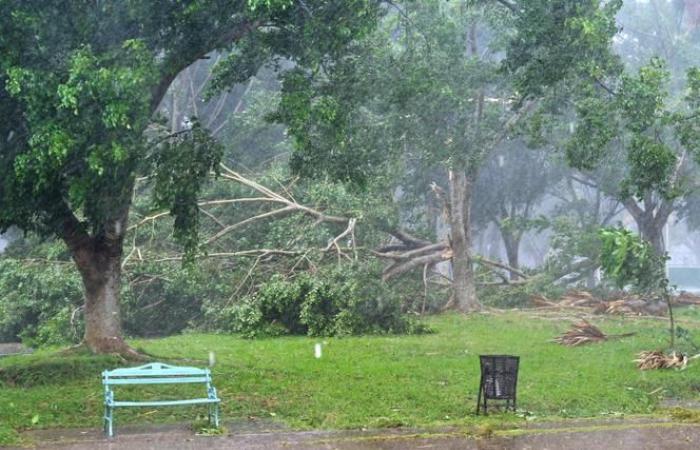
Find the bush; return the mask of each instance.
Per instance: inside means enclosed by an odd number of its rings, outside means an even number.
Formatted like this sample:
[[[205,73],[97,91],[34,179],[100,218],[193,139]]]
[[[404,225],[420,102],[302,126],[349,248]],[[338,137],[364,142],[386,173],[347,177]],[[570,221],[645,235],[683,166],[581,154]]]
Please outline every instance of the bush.
[[[400,298],[387,287],[371,269],[361,269],[351,264],[313,275],[305,273],[289,281],[277,276],[261,286],[257,293],[241,300],[237,305],[219,310],[212,306],[208,312],[221,331],[240,333],[247,337],[290,335],[328,336],[370,334],[423,332],[428,330],[414,321],[402,312]]]
[[[0,341],[21,341],[32,346],[71,343],[77,343],[82,338],[83,326],[78,309],[83,303],[81,279],[71,264],[39,264],[7,259],[0,259]]]

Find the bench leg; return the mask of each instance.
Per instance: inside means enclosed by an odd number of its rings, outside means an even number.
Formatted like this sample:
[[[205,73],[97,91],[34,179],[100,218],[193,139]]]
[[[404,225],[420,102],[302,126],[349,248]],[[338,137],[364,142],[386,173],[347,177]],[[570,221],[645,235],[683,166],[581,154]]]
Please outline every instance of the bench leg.
[[[105,434],[109,437],[113,437],[113,409],[105,405],[104,422],[103,428]]]
[[[219,426],[219,404],[217,403],[215,404],[210,404],[209,407],[209,423],[214,425],[217,429]]]

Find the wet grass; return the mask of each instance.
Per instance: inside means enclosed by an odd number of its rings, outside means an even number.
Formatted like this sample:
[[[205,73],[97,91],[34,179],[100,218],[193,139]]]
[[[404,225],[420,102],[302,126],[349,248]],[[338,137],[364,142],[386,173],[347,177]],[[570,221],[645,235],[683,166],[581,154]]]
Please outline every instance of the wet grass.
[[[637,332],[636,336],[572,349],[551,343],[550,339],[567,328],[570,321],[554,316],[535,317],[525,312],[471,315],[444,315],[428,320],[437,333],[431,335],[319,339],[307,338],[279,338],[248,341],[234,336],[190,334],[155,340],[136,340],[131,343],[165,359],[190,360],[187,364],[205,366],[210,351],[215,353],[214,380],[221,398],[224,420],[274,420],[294,428],[351,428],[472,426],[492,429],[533,417],[605,417],[654,413],[661,398],[700,399],[700,363],[696,360],[684,371],[638,371],[632,361],[637,352],[666,346],[665,320],[602,317],[592,321],[607,333]],[[50,427],[101,427],[102,406],[101,367],[112,363],[103,357],[70,356],[71,370],[63,370],[54,350],[48,349],[33,355],[0,359],[0,399],[0,444],[17,442],[19,430]],[[518,354],[521,358],[518,405],[520,413],[483,418],[474,416],[479,376],[478,354]],[[117,429],[124,423],[194,421],[207,413],[203,407],[195,408],[129,409],[116,412]],[[198,395],[180,384],[163,388],[141,388],[121,395],[137,398]],[[680,314],[682,326],[691,333],[700,328],[697,311],[689,310]],[[316,360],[313,347],[318,341],[323,343],[323,356]],[[2,374],[21,374],[14,382]]]

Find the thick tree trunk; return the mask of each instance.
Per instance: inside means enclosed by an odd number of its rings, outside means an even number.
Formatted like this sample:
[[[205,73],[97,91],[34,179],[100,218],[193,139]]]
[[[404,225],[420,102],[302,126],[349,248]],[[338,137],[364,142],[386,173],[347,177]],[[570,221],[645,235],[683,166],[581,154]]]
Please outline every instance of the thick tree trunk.
[[[84,315],[85,319],[85,333],[83,342],[93,353],[116,353],[135,356],[139,355],[125,343],[122,336],[119,300],[123,235],[126,225],[126,213],[122,218],[108,221],[105,230],[94,236],[89,235],[74,218],[66,221],[63,237],[69,248],[83,281],[85,297]]]
[[[121,251],[114,255],[103,249],[95,249],[91,251],[85,250],[78,256],[74,256],[80,270],[85,290],[85,327],[84,344],[95,353],[121,353],[126,346],[122,338],[119,303],[119,299],[121,268]]]
[[[645,214],[637,223],[641,237],[649,243],[658,255],[663,255],[665,251],[665,245],[663,237],[663,228],[665,225],[665,221],[662,223],[657,223],[653,216],[647,218]]]
[[[450,241],[452,250],[453,278],[452,282],[455,308],[463,312],[477,311],[481,306],[477,299],[471,256],[470,210],[472,191],[472,181],[468,179],[465,170],[449,171],[449,199]]]
[[[675,208],[675,204],[673,200],[664,200],[658,201],[653,198],[652,194],[647,194],[643,200],[643,208],[633,199],[629,198],[622,201],[625,207],[635,220],[640,236],[649,243],[658,255],[663,255],[666,250],[666,244],[664,241],[663,230]]]

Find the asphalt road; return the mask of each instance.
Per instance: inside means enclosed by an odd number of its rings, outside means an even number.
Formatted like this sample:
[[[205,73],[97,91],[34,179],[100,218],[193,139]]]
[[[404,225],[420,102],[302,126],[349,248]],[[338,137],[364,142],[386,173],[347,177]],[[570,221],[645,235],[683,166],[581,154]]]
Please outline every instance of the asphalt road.
[[[225,449],[248,450],[395,450],[418,449],[463,450],[526,450],[584,449],[589,450],[632,449],[636,450],[653,449],[700,449],[700,424],[687,424],[645,420],[638,421],[622,420],[612,420],[603,422],[567,422],[547,424],[538,424],[526,429],[497,431],[492,437],[469,437],[459,431],[451,430],[424,432],[414,430],[354,431],[343,432],[321,431],[298,432],[247,426],[232,425],[227,436],[196,436],[184,426],[163,426],[155,428],[135,428],[123,427],[113,439],[105,439],[98,430],[47,430],[31,433],[25,437],[35,442],[38,449],[85,450],[214,450]]]

